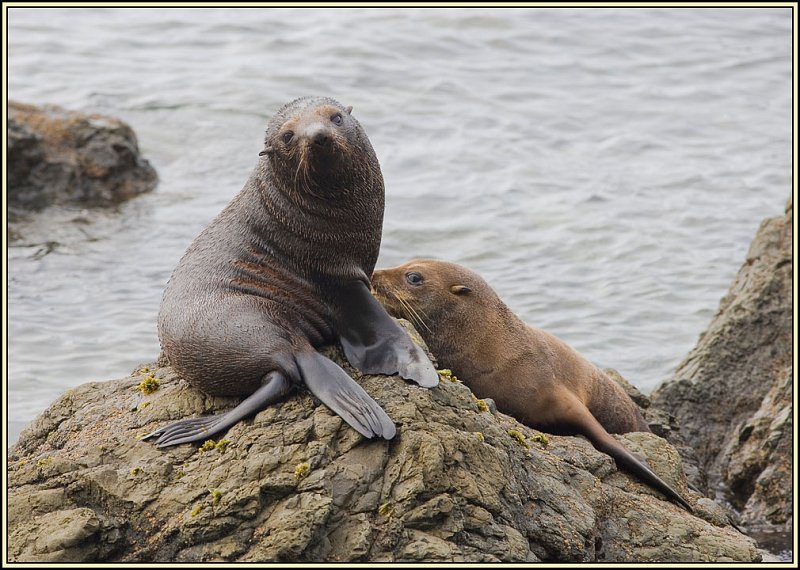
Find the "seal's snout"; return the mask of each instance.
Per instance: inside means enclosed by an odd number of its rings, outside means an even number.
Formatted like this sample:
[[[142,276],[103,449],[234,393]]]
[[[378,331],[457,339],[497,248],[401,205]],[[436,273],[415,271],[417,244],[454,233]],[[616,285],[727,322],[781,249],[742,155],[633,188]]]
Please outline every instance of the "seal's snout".
[[[372,275],[371,280],[372,289],[379,294],[386,296],[390,288],[390,281],[386,273],[387,270],[375,270]]]
[[[326,148],[331,146],[333,138],[332,134],[327,126],[318,122],[309,125],[301,134],[302,138],[306,139],[308,145],[318,148]]]
[[[374,270],[370,279],[371,283],[371,289],[374,295],[375,294],[381,295],[386,293],[386,288],[385,284],[383,280],[383,270]]]
[[[328,133],[324,131],[318,131],[313,135],[312,140],[315,145],[320,146],[325,146],[330,142],[330,137]]]

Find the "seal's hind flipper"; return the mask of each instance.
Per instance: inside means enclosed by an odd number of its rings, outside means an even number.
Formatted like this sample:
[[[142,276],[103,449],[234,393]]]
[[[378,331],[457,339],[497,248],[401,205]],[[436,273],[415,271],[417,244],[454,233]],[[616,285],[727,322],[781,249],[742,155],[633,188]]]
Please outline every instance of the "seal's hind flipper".
[[[683,507],[690,513],[694,512],[692,506],[682,496],[659,477],[649,466],[646,462],[641,461],[614,439],[615,445],[609,442],[601,446],[597,445],[595,447],[600,450],[605,452],[614,458],[618,466],[627,470]]]
[[[339,331],[340,340],[348,361],[362,372],[368,374],[397,374],[424,387],[432,387],[438,384],[439,376],[423,349],[415,343],[397,322],[392,319],[380,303],[373,297],[364,283],[356,282],[347,288],[341,303],[341,311]]]
[[[566,393],[562,398],[566,401],[570,401],[572,405],[567,407],[571,412],[571,418],[569,422],[580,434],[585,435],[596,449],[611,456],[615,461],[618,467],[624,469],[680,505],[688,511],[693,513],[693,508],[682,496],[663,480],[651,469],[646,460],[638,458],[605,430],[605,429],[574,394]]]
[[[331,360],[314,351],[307,351],[294,356],[305,384],[312,393],[357,431],[368,438],[378,436],[388,440],[393,438],[396,432],[395,425],[382,408],[341,368]]]
[[[143,437],[144,440],[157,437],[156,444],[159,448],[186,443],[203,441],[216,434],[227,429],[246,417],[252,415],[284,397],[293,387],[292,383],[279,371],[273,371],[266,376],[265,383],[258,390],[248,397],[233,409],[223,414],[183,420],[159,429]]]

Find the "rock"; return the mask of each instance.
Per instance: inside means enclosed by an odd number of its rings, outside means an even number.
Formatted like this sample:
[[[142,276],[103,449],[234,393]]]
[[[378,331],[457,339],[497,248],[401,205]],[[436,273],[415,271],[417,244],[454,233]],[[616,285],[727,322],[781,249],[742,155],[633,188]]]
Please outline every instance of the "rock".
[[[119,119],[95,114],[88,115],[49,105],[41,107],[10,101],[8,107],[8,202],[11,214],[40,210],[52,204],[77,204],[83,206],[105,206],[115,204],[155,188],[158,176],[149,162],[140,156],[136,137],[132,129]]]
[[[37,517],[16,527],[9,537],[12,546],[10,555],[20,560],[34,559],[40,562],[80,562],[87,559],[104,559],[115,547],[114,543],[119,539],[121,523],[98,514],[90,508],[73,508],[51,512],[45,517]]]
[[[725,491],[730,502],[741,511],[742,522],[752,528],[767,523],[789,531],[792,524],[792,297],[792,204],[790,200],[785,216],[768,219],[762,223],[745,261],[714,317],[696,346],[679,366],[674,376],[651,394],[653,402],[676,416],[684,436],[697,453],[701,466],[707,473],[711,489]]]
[[[138,437],[176,419],[231,408],[239,399],[207,397],[187,385],[162,360],[119,380],[85,384],[67,391],[24,431],[9,458],[9,543],[13,562],[71,561],[90,562],[423,562],[708,562],[760,560],[753,541],[731,527],[714,502],[687,490],[678,452],[662,438],[648,432],[619,436],[633,451],[645,455],[655,470],[695,505],[695,516],[660,497],[658,493],[616,469],[613,460],[579,437],[543,436],[501,413],[484,412],[466,385],[445,378],[430,391],[396,377],[361,376],[345,363],[338,348],[325,349],[381,404],[399,428],[394,441],[366,440],[303,390],[233,427],[219,440],[206,446],[184,445],[162,450]],[[138,387],[151,374],[160,381],[157,390],[145,396]]]

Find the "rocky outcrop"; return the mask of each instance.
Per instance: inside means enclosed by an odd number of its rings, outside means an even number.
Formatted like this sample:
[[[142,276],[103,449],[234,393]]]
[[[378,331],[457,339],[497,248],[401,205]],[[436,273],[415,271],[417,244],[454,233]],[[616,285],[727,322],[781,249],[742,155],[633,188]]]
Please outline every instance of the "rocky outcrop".
[[[157,183],[157,174],[149,162],[140,156],[136,137],[132,129],[119,119],[95,114],[88,115],[49,105],[40,107],[14,102],[8,102],[8,204],[11,215],[44,208],[52,204],[77,204],[83,206],[104,206],[114,204],[153,189]]]
[[[743,522],[751,528],[767,525],[790,530],[792,522],[792,268],[792,205],[790,201],[784,216],[768,219],[763,222],[738,274],[706,331],[671,379],[652,393],[653,402],[676,415],[684,436],[695,449],[713,490],[722,490],[734,506],[741,510]]]
[[[239,400],[207,397],[180,381],[165,362],[148,365],[124,379],[86,384],[68,391],[23,432],[9,459],[9,557],[15,562],[166,561],[472,562],[601,561],[717,562],[760,560],[753,541],[731,527],[722,508],[687,489],[678,454],[663,438],[643,432],[618,437],[633,451],[644,455],[661,477],[690,500],[696,513],[690,514],[616,468],[611,458],[596,451],[584,438],[545,436],[483,406],[465,385],[444,376],[438,386],[428,391],[396,377],[358,375],[345,363],[336,349],[327,350],[382,406],[399,427],[393,441],[367,441],[304,391],[241,422],[216,441],[161,450],[138,437],[175,419],[232,407]]]

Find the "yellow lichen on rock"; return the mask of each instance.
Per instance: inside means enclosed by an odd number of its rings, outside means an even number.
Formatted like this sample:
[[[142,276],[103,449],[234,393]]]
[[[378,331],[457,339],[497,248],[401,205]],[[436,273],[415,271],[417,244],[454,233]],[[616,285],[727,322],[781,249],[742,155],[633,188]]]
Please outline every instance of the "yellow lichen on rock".
[[[137,387],[143,394],[148,395],[152,394],[154,392],[159,388],[160,382],[153,374],[150,374],[142,380]]]
[[[297,465],[294,471],[294,478],[299,481],[300,480],[307,476],[311,466],[307,463],[302,463]]]
[[[443,379],[448,380],[452,382],[460,382],[458,378],[454,375],[450,369],[441,369],[436,371]]]
[[[210,495],[211,493],[213,505],[217,505],[220,501],[222,497],[222,492],[218,489],[211,489],[213,490],[209,490]]]
[[[527,442],[525,436],[520,432],[516,430],[507,430],[507,434],[515,440],[521,445],[526,448],[530,448],[530,446]]]
[[[382,503],[378,509],[378,513],[382,516],[387,518],[391,518],[395,515],[395,511],[393,506],[391,502]]]
[[[487,405],[484,400],[478,398],[473,393],[472,395],[473,401],[474,401],[477,407],[480,412],[488,412],[489,410],[488,406]]]
[[[549,443],[549,440],[546,435],[542,433],[536,432],[530,439],[534,441],[535,442],[541,443],[543,447],[547,447]]]

